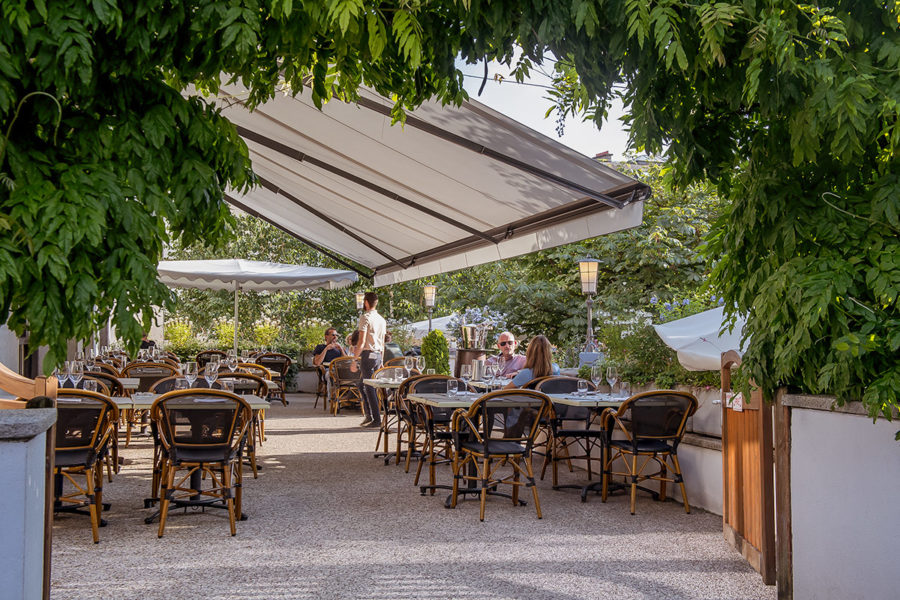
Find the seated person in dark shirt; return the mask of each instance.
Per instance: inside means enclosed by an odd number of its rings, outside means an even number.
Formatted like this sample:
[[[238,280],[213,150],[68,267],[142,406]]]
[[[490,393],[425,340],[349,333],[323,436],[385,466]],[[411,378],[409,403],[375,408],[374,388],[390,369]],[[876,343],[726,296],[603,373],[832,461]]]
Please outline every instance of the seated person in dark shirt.
[[[148,339],[148,333],[144,333],[140,345],[140,349],[151,349],[156,347],[155,341]]]
[[[345,355],[345,351],[337,340],[336,328],[331,327],[326,330],[324,335],[326,343],[317,345],[314,350],[313,365],[318,366],[324,363],[329,363],[334,359]]]

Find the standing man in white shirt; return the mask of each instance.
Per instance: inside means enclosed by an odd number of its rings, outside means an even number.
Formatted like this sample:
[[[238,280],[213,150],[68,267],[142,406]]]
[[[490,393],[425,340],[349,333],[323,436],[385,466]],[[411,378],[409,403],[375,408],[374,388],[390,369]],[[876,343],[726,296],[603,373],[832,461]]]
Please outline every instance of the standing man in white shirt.
[[[378,295],[374,292],[367,292],[364,297],[364,312],[360,317],[358,325],[359,337],[359,342],[356,348],[356,356],[360,357],[361,379],[372,378],[374,372],[382,367],[386,326],[385,320],[377,311]],[[381,424],[381,417],[375,388],[360,383],[360,390],[367,408],[365,420],[360,425],[367,428],[379,428]]]

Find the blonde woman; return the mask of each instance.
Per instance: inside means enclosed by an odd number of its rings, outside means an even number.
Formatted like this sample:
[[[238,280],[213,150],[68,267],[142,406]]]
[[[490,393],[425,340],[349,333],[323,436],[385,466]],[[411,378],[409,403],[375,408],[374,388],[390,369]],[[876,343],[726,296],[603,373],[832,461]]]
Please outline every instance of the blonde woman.
[[[524,366],[505,388],[518,388],[536,378],[551,375],[559,375],[560,370],[557,364],[552,361],[552,348],[548,339],[543,334],[534,337],[528,345]]]

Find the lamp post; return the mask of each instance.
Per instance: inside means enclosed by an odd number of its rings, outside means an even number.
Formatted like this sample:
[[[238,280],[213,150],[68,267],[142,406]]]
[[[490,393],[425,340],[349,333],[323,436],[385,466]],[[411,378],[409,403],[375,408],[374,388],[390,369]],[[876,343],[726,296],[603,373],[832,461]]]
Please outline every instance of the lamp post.
[[[365,292],[357,292],[355,295],[357,309],[360,316],[363,312],[364,306],[364,302]]]
[[[426,285],[424,288],[424,295],[425,305],[428,311],[428,328],[429,334],[432,330],[432,314],[436,298],[436,286],[432,285]]]
[[[586,342],[584,348],[586,352],[597,352],[597,346],[594,340],[592,325],[592,314],[593,296],[596,292],[598,276],[599,261],[587,258],[579,261],[579,269],[582,291],[587,297],[586,301],[587,309],[587,329]]]

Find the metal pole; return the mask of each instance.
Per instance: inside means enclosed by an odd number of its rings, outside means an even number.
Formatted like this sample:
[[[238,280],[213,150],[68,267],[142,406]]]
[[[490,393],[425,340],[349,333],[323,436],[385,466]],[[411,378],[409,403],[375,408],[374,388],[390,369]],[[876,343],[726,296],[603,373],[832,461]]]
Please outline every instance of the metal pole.
[[[586,304],[587,306],[587,332],[585,350],[589,352],[595,351],[595,346],[592,325],[592,307],[593,303],[592,294],[587,294]]]
[[[237,280],[234,280],[234,349],[237,353],[238,345],[238,330],[239,318],[238,314],[239,306],[239,285]]]
[[[429,307],[428,310],[428,328],[429,334],[432,330],[432,315],[433,309]]]

